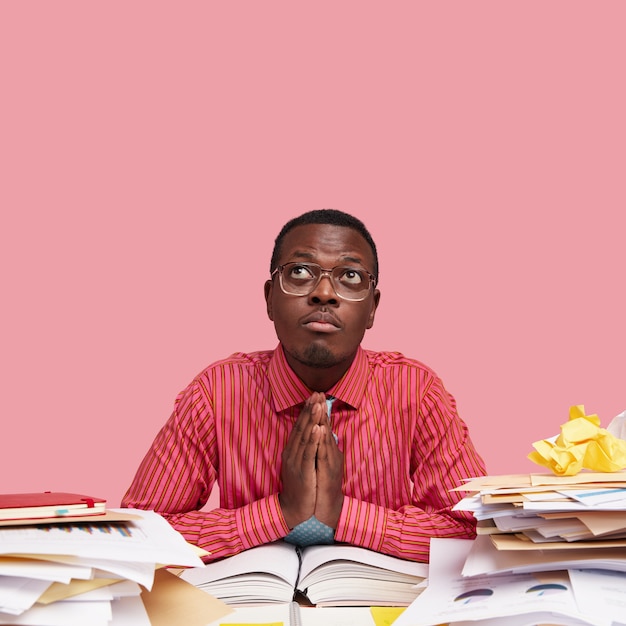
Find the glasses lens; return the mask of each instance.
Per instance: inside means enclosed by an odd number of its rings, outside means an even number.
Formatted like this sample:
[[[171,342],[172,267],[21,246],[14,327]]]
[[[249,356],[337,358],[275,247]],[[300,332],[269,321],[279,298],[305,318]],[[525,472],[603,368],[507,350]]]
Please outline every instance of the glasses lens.
[[[307,295],[312,292],[319,280],[321,273],[321,267],[313,265],[294,263],[289,263],[284,265],[280,274],[282,288],[286,293],[294,295]]]
[[[370,284],[369,275],[364,270],[348,267],[334,267],[331,274],[333,285],[337,294],[346,299],[351,300],[360,300],[365,298],[369,290]]]
[[[281,287],[287,294],[304,296],[310,294],[317,286],[323,273],[328,273],[316,264],[288,263],[282,267],[280,274]],[[356,301],[362,300],[367,296],[370,286],[370,277],[366,271],[349,267],[334,267],[330,273],[333,288],[337,294],[344,299]]]

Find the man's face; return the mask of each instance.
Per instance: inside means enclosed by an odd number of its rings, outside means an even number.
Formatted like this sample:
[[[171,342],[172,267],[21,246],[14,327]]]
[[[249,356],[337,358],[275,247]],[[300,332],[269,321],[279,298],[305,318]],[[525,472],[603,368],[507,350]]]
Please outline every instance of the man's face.
[[[343,299],[336,294],[328,276],[323,276],[316,288],[307,296],[287,295],[281,290],[278,274],[264,285],[268,316],[274,323],[277,335],[283,346],[288,361],[294,370],[301,375],[308,368],[320,369],[337,367],[346,371],[352,361],[366,330],[372,326],[380,294],[372,287],[363,301],[351,301]],[[337,266],[347,266],[374,272],[374,258],[370,246],[358,232],[350,228],[323,224],[295,226],[284,238],[278,265],[293,262],[316,263],[326,270]]]

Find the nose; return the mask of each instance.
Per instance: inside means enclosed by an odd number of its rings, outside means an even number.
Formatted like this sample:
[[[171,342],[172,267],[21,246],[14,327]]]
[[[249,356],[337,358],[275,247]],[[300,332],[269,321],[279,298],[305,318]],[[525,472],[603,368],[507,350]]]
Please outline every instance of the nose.
[[[336,304],[339,299],[332,284],[330,272],[323,270],[319,281],[314,290],[308,296],[310,302],[314,304],[324,303],[331,304]]]

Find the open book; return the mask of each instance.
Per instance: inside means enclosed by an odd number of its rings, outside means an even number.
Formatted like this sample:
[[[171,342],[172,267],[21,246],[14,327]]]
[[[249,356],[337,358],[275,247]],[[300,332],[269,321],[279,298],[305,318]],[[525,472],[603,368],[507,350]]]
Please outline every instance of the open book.
[[[306,596],[311,603],[320,606],[407,606],[423,591],[420,585],[428,575],[428,565],[401,559],[362,548],[341,544],[312,546],[300,550],[283,540],[251,549],[201,568],[193,568],[182,572],[182,578],[229,604],[240,605],[291,601],[297,591]]]

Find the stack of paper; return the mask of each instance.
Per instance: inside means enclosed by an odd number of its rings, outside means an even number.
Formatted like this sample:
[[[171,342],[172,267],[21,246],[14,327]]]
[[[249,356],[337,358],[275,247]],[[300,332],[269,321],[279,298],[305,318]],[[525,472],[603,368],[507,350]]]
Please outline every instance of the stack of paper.
[[[479,522],[478,534],[491,534],[495,545],[506,545],[510,550],[515,543],[528,544],[525,548],[535,549],[564,548],[563,543],[575,543],[575,548],[587,547],[626,548],[626,472],[606,473],[587,472],[572,476],[558,476],[546,474],[516,475],[485,477],[469,481],[457,490],[469,492],[456,506],[457,510],[470,510]]]
[[[194,588],[158,566],[199,567],[203,564],[196,551],[161,517],[153,512],[126,510],[112,511],[77,522],[64,519],[62,523],[45,523],[41,520],[0,525],[0,624],[43,626],[149,626],[154,624],[147,608],[154,599],[151,592],[157,580],[162,587],[168,586],[168,577],[196,592]],[[217,602],[207,594],[202,596]]]
[[[480,524],[476,541],[436,540],[431,541],[431,563],[428,587],[393,626],[432,626],[443,623],[480,625],[525,626],[546,623],[564,625],[620,626],[626,624],[626,473],[585,473],[570,477],[543,474],[491,476],[469,481],[458,489],[468,493],[455,508],[472,511]]]
[[[393,626],[433,626],[443,624],[454,626],[534,626],[542,625],[561,626],[624,626],[626,617],[626,579],[622,573],[605,570],[561,570],[537,573],[489,574],[470,576],[463,575],[463,568],[476,544],[470,540],[452,539],[432,539],[431,544],[431,560],[429,584],[426,590],[393,622]]]

